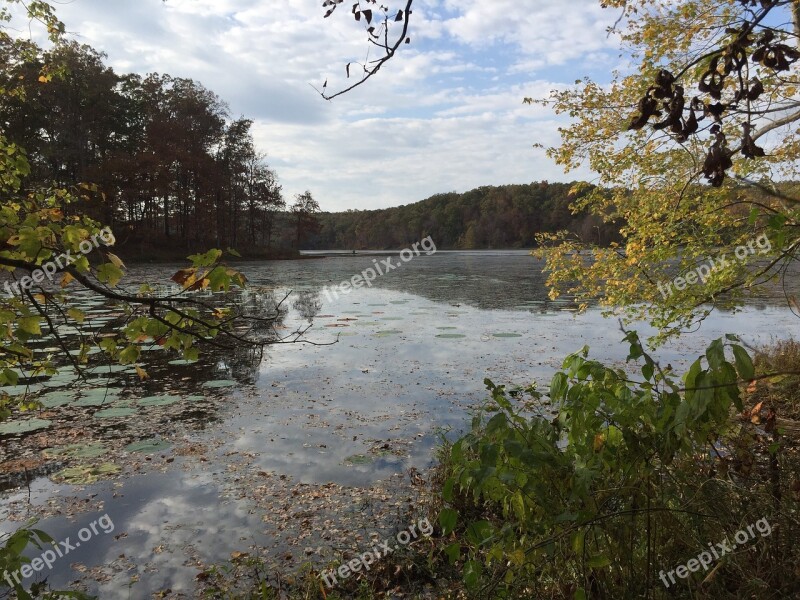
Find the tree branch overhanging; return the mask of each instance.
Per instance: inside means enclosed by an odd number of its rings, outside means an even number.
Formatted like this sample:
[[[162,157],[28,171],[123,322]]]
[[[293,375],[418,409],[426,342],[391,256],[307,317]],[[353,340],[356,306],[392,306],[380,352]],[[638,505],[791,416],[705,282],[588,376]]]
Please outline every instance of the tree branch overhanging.
[[[393,58],[402,45],[410,43],[408,35],[411,11],[413,0],[407,0],[404,9],[399,10],[393,18],[394,22],[403,21],[402,30],[393,43],[389,43],[390,16],[387,9],[383,9],[386,14],[382,25],[384,29],[383,34],[384,39],[382,43],[374,41],[380,38],[380,34],[375,34],[375,28],[371,26],[372,18],[372,10],[362,10],[360,0],[353,5],[353,13],[356,21],[360,21],[363,15],[367,23],[368,43],[382,49],[385,53],[380,58],[361,64],[363,71],[362,78],[355,83],[333,94],[328,94],[325,90],[327,86],[327,79],[323,85],[322,90],[317,90],[323,98],[330,101],[353,90],[362,85],[377,73],[387,62]],[[322,7],[332,6],[325,15],[326,19],[333,13],[337,5],[343,2],[343,0],[326,0]],[[350,78],[350,67],[352,63],[348,63],[346,67],[347,78]],[[365,1],[374,4],[376,0],[367,0]]]

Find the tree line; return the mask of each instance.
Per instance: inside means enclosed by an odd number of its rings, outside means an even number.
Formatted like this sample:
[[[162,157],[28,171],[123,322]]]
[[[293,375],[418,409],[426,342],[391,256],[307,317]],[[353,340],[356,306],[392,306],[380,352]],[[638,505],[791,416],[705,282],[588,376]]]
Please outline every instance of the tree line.
[[[31,168],[27,188],[55,186],[70,189],[81,186],[81,200],[68,208],[75,214],[87,214],[112,227],[123,249],[145,253],[194,251],[212,247],[242,247],[251,251],[296,247],[315,226],[312,215],[320,208],[309,192],[299,195],[289,210],[276,174],[254,143],[250,118],[231,118],[228,106],[216,94],[194,80],[162,74],[118,74],[104,63],[105,55],[75,42],[61,43],[46,53],[32,43],[23,43],[0,40],[2,88],[8,89],[13,81],[15,93],[0,96],[0,125],[8,139],[26,150]]]
[[[454,192],[435,195],[423,201],[403,206],[379,210],[351,210],[339,213],[321,213],[319,233],[308,238],[307,245],[314,249],[399,249],[430,235],[441,249],[491,249],[530,248],[536,246],[535,234],[566,230],[587,242],[605,246],[619,238],[619,224],[605,222],[600,217],[583,212],[573,213],[569,206],[586,194],[590,186],[542,181],[522,185],[484,186],[461,194]]]

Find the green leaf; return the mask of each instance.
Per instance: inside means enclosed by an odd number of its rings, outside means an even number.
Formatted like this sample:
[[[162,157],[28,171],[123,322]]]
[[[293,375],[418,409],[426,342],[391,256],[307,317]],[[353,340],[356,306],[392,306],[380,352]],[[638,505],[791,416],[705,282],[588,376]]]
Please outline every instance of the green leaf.
[[[221,250],[217,249],[213,249],[204,254],[198,254],[189,256],[188,259],[192,262],[194,267],[209,267],[217,263],[223,254]]]
[[[587,566],[591,568],[603,568],[611,564],[611,558],[607,556],[603,555],[598,555],[592,557],[587,560]]]
[[[480,563],[476,561],[469,561],[465,564],[463,574],[464,582],[468,590],[474,590],[478,585],[481,579],[482,567]]]
[[[644,378],[648,381],[652,380],[654,372],[654,365],[648,362],[642,366],[642,373]]]
[[[557,372],[552,379],[550,387],[550,397],[553,401],[562,400],[564,399],[568,384],[568,380],[566,374],[562,372]]]
[[[467,537],[469,541],[478,546],[484,545],[491,539],[494,534],[494,529],[491,524],[485,520],[481,520],[469,524],[467,528]]]
[[[36,335],[38,336],[42,334],[40,326],[40,318],[35,316],[31,317],[27,317],[19,318],[17,322],[18,326],[20,330],[31,335]]]
[[[455,528],[458,518],[458,512],[450,508],[443,508],[439,515],[439,523],[442,529],[443,535],[449,535]]]
[[[117,285],[124,275],[123,271],[113,263],[105,263],[96,268],[96,276],[99,281],[113,287]]]
[[[453,490],[455,482],[455,478],[451,477],[446,480],[442,490],[442,498],[447,502],[453,502]]]
[[[120,352],[119,356],[119,360],[121,364],[125,365],[132,364],[138,361],[141,353],[140,347],[136,345],[131,345],[126,348]]]
[[[451,565],[456,563],[460,559],[461,553],[461,543],[455,542],[445,547],[444,551],[448,558]]]
[[[750,357],[746,350],[742,347],[734,343],[731,347],[734,354],[736,370],[741,378],[748,381],[753,379],[755,375],[754,366]]]

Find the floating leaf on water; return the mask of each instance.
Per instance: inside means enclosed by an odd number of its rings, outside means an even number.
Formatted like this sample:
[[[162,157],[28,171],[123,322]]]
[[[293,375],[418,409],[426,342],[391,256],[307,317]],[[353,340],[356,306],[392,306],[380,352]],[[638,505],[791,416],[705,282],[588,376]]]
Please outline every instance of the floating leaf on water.
[[[185,401],[192,402],[203,401],[207,399],[205,396],[199,395],[190,395],[183,398]]]
[[[194,360],[178,359],[170,361],[169,361],[168,365],[177,366],[184,366],[196,364],[198,361]]]
[[[182,399],[178,396],[164,395],[159,396],[152,396],[143,398],[138,400],[137,403],[140,406],[148,407],[167,406],[176,403]]]
[[[69,404],[75,400],[78,395],[77,391],[72,392],[68,391],[54,391],[56,392],[51,392],[39,398],[40,403],[46,408],[55,408]]]
[[[5,393],[11,396],[17,396],[27,394],[31,394],[41,389],[42,386],[38,384],[32,384],[28,385],[21,385],[0,387],[0,393]]]
[[[76,372],[69,370],[67,371],[61,372],[53,376],[42,384],[45,388],[56,388],[65,387],[73,383],[78,380],[78,376]]]
[[[232,387],[238,385],[237,381],[227,380],[214,380],[216,381],[211,381],[203,383],[201,387],[210,388],[221,388]]]
[[[123,408],[117,407],[103,410],[96,412],[93,416],[101,419],[112,418],[129,417],[138,413],[135,409],[127,408]]]
[[[85,371],[89,374],[104,374],[117,373],[129,370],[131,370],[131,367],[127,365],[111,364],[113,365],[103,365],[94,367]]]
[[[0,424],[0,435],[11,435],[28,433],[45,429],[51,426],[52,422],[48,420],[34,418],[32,419],[8,422]]]
[[[43,455],[48,458],[54,458],[66,459],[75,458],[88,459],[100,457],[108,452],[103,444],[99,442],[85,444],[73,444],[56,448],[48,448],[43,451]]]
[[[366,455],[361,454],[357,454],[348,457],[343,460],[348,463],[356,465],[360,465],[371,464],[375,459]]]
[[[438,327],[435,329],[440,330],[455,330],[459,328],[457,327],[451,326],[449,327]]]
[[[401,321],[405,319],[402,317],[382,317],[378,320],[387,321]]]
[[[169,448],[172,445],[165,441],[156,439],[147,439],[132,443],[125,447],[125,450],[129,452],[153,453],[160,452]]]
[[[462,339],[467,337],[466,335],[460,334],[439,334],[435,336],[436,338],[447,339]]]
[[[86,354],[87,356],[94,355],[101,352],[100,348],[93,346],[87,350]],[[80,348],[75,350],[69,350],[69,354],[73,356],[80,356],[81,352]],[[61,349],[56,349],[59,350]]]
[[[373,336],[378,337],[387,337],[403,333],[402,331],[398,330],[383,330],[385,331],[380,331],[373,334]]]
[[[513,333],[496,333],[491,335],[496,338],[518,338],[523,336],[521,334]]]
[[[349,325],[344,323],[335,323],[331,324],[325,325],[325,327],[330,328],[342,328],[349,327]]]
[[[104,463],[97,466],[79,466],[66,468],[53,475],[53,479],[75,485],[84,485],[94,483],[103,477],[117,474],[121,471],[120,467],[111,463]]]
[[[94,388],[83,391],[81,394],[81,398],[74,402],[73,406],[82,407],[94,407],[101,406],[104,404],[109,404],[117,400],[119,391],[118,389],[110,388]]]

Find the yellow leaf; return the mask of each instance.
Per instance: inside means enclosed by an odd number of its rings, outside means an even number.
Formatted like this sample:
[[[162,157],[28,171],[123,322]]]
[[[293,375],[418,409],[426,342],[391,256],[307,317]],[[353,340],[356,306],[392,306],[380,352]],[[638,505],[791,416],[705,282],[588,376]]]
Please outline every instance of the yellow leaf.
[[[62,279],[60,284],[62,289],[66,287],[70,283],[74,280],[74,277],[69,273],[65,273]]]
[[[38,80],[41,83],[48,83],[49,79],[45,76],[43,75],[39,77]]]
[[[83,323],[85,319],[85,314],[77,308],[72,308],[67,311],[67,313],[70,317],[79,323]]]
[[[136,372],[140,379],[140,380],[144,381],[145,379],[149,379],[149,376],[146,371],[137,365],[135,367]]]
[[[125,268],[125,266],[123,262],[119,257],[114,254],[109,252],[110,253],[107,253],[108,258],[116,267],[121,268]]]

